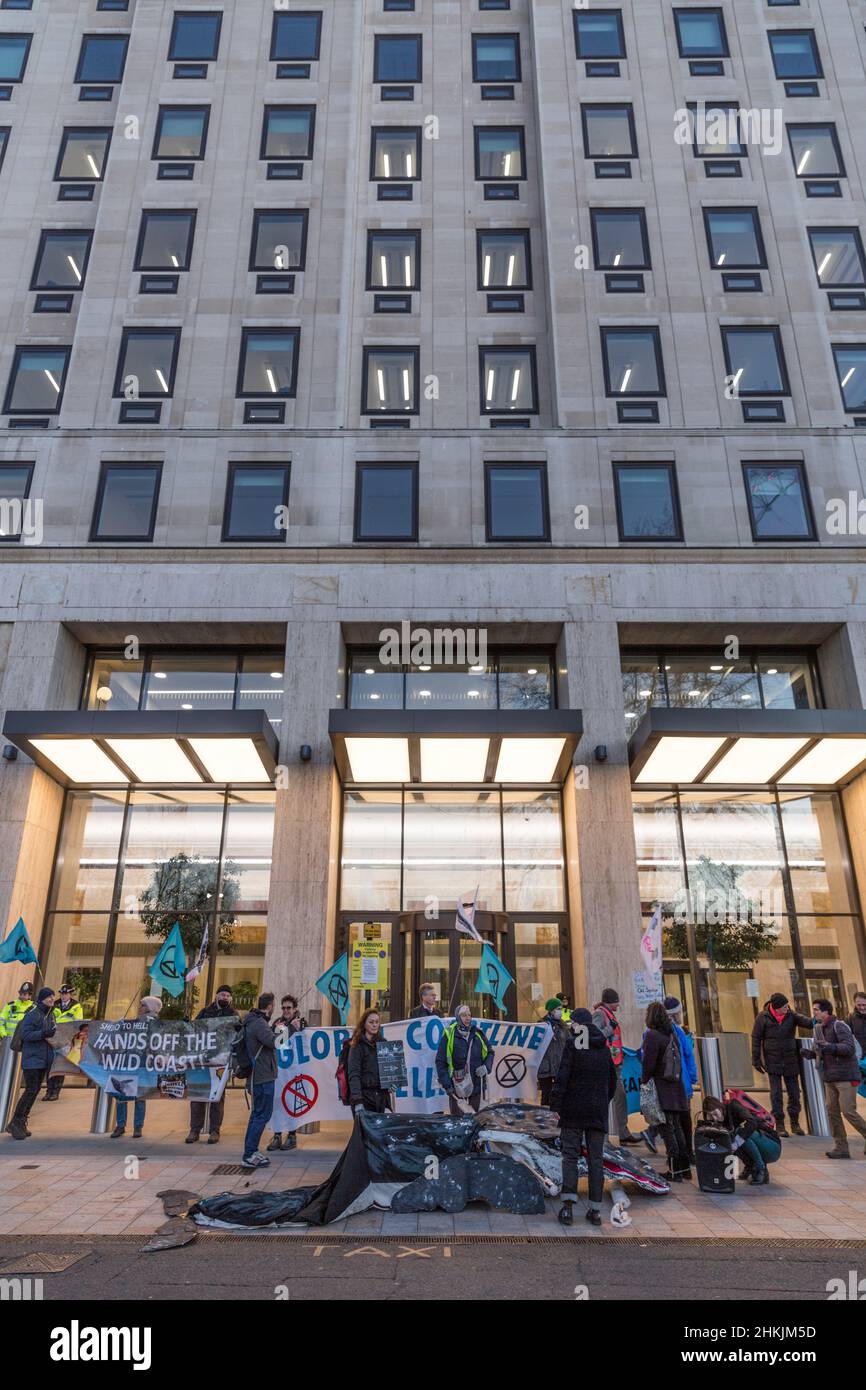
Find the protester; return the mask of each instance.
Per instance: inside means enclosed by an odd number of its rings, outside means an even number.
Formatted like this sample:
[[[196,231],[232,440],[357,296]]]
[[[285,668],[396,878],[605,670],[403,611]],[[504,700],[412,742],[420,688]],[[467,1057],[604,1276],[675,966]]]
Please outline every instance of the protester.
[[[676,1182],[692,1178],[682,1121],[688,1106],[682,1075],[683,1069],[679,1041],[672,1022],[663,1004],[657,1001],[649,1006],[646,1017],[647,1032],[644,1036],[641,1085],[654,1080],[660,1106],[666,1118],[661,1130],[668,1158],[668,1169],[664,1175],[666,1180]]]
[[[542,1021],[551,1026],[551,1037],[538,1069],[538,1078],[540,1090],[540,1102],[542,1106],[549,1106],[551,1093],[557,1078],[563,1053],[572,1038],[570,1028],[564,1020],[564,1005],[558,996],[547,1000],[545,1007],[545,1017]]]
[[[137,1014],[138,1019],[158,1018],[162,1009],[162,1000],[156,996],[143,996]],[[117,1098],[115,1106],[115,1127],[110,1136],[112,1138],[120,1137],[125,1133],[128,1111],[128,1101],[124,1098]],[[146,1100],[137,1097],[134,1102],[133,1119],[133,1138],[141,1138],[146,1112]]]
[[[679,1043],[683,1066],[682,1079],[688,1106],[681,1116],[681,1122],[689,1164],[694,1163],[694,1152],[691,1102],[698,1083],[698,1071],[693,1042],[690,1034],[684,1027],[681,1001],[674,996],[667,996],[664,1001],[664,1007],[674,1028]],[[644,1132],[642,1137],[652,1152],[657,1153],[657,1140],[661,1133],[661,1126],[651,1124]]]
[[[43,1080],[47,1077],[54,1058],[54,1050],[48,1039],[54,1035],[56,1028],[53,1011],[56,996],[53,990],[47,987],[40,990],[34,1007],[25,1012],[22,1023],[21,1044],[21,1060],[24,1083],[23,1093],[18,1102],[8,1129],[14,1140],[25,1140],[32,1133],[25,1125]]]
[[[462,1004],[457,1007],[454,1021],[443,1033],[438,1045],[436,1056],[436,1067],[438,1079],[449,1098],[450,1113],[455,1116],[464,1115],[466,1103],[476,1114],[480,1108],[483,1080],[492,1070],[494,1052],[473,1019],[469,1005]]]
[[[371,1007],[363,1013],[350,1041],[347,1070],[351,1108],[354,1116],[358,1109],[380,1113],[392,1108],[390,1092],[381,1086],[378,1063],[377,1046],[380,1039],[381,1020],[377,1010]]]
[[[592,1017],[593,1024],[601,1031],[607,1042],[617,1074],[618,1084],[613,1100],[615,1120],[618,1136],[618,1142],[622,1145],[640,1144],[640,1137],[630,1132],[628,1126],[628,1106],[624,1087],[621,1078],[621,1070],[624,1059],[621,1029],[616,1017],[620,1002],[618,992],[612,988],[607,988],[602,991],[601,1002],[594,1006]]]
[[[207,1102],[199,1100],[190,1101],[190,1129],[185,1141],[188,1145],[197,1142],[207,1120],[208,1126],[208,1144],[215,1144],[219,1142],[225,1107],[225,1091],[218,1100]],[[224,984],[217,991],[213,1002],[199,1011],[195,1019],[233,1019],[239,1022],[239,1017],[233,1005],[233,994],[230,986]]]
[[[83,1011],[82,1007],[75,997],[71,984],[65,983],[60,986],[59,1000],[54,1009],[55,1023],[77,1022],[83,1020]],[[53,1101],[58,1099],[66,1078],[63,1073],[49,1075],[46,1084],[46,1092],[42,1099],[44,1101]]]
[[[20,986],[17,998],[9,1001],[0,1012],[0,1038],[13,1036],[18,1025],[23,1017],[33,1006],[33,986],[28,981]]]
[[[767,1165],[776,1162],[781,1155],[782,1143],[775,1130],[749,1111],[734,1097],[725,1102],[713,1097],[705,1097],[702,1108],[702,1117],[698,1121],[695,1137],[697,1142],[702,1128],[725,1128],[732,1136],[732,1151],[743,1161],[745,1173],[751,1185],[764,1185],[770,1182]]]
[[[243,1022],[243,1037],[252,1070],[246,1084],[252,1103],[244,1141],[242,1167],[253,1169],[270,1165],[270,1160],[258,1151],[259,1142],[272,1112],[274,1097],[274,1082],[277,1076],[276,1037],[270,1023],[275,1001],[274,993],[266,992],[259,996],[257,1006],[248,1012]]]
[[[752,1032],[752,1064],[755,1070],[768,1075],[772,1112],[776,1120],[776,1132],[780,1138],[790,1137],[784,1123],[785,1111],[782,1089],[784,1083],[787,1092],[790,1133],[801,1137],[805,1134],[799,1123],[801,1100],[799,1077],[799,1060],[795,1034],[798,1028],[812,1031],[813,1019],[790,1010],[788,998],[783,993],[774,993],[756,1020]]]
[[[297,1000],[294,996],[286,994],[281,1000],[281,1013],[272,1025],[278,1048],[283,1047],[294,1034],[303,1030],[307,1025],[307,1020],[301,1017]],[[287,1133],[284,1140],[282,1132],[274,1131],[273,1138],[267,1146],[267,1151],[289,1151],[297,1147],[297,1138],[294,1132]]]
[[[604,1187],[603,1152],[608,1123],[608,1108],[618,1085],[617,1072],[604,1036],[594,1024],[589,1010],[580,1007],[572,1013],[572,1030],[564,1047],[549,1102],[560,1118],[563,1166],[562,1203],[558,1218],[563,1225],[572,1226],[578,1183],[578,1165],[584,1143],[586,1147],[588,1170],[588,1203],[586,1219],[596,1226],[602,1225],[601,1210]]]
[[[412,1009],[409,1015],[410,1018],[442,1017],[442,1012],[438,1005],[438,1000],[435,986],[428,982],[422,984],[419,991],[419,1004]]]
[[[815,1025],[815,1045],[818,1055],[818,1063],[824,1084],[831,1135],[835,1142],[834,1150],[827,1152],[827,1157],[833,1159],[850,1159],[845,1120],[866,1140],[866,1123],[858,1113],[856,1107],[857,1088],[863,1080],[856,1055],[855,1036],[847,1024],[834,1016],[832,1002],[826,999],[819,999],[812,1002]]]
[[[854,1009],[847,1022],[860,1048],[860,1058],[866,1058],[866,991],[857,991],[854,996]]]

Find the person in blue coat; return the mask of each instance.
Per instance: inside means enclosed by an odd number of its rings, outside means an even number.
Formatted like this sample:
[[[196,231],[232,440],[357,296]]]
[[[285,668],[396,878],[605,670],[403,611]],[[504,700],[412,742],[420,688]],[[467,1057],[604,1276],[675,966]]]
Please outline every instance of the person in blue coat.
[[[21,1055],[24,1089],[14,1112],[8,1131],[14,1139],[23,1140],[30,1136],[26,1122],[41,1086],[48,1074],[54,1059],[54,1049],[49,1040],[57,1032],[54,1014],[55,991],[46,987],[39,991],[35,1006],[26,1012],[21,1022]]]
[[[436,1056],[436,1067],[439,1083],[448,1096],[450,1113],[456,1116],[464,1114],[466,1105],[477,1114],[480,1107],[484,1078],[491,1073],[494,1057],[493,1050],[473,1019],[470,1007],[466,1003],[457,1007],[454,1021],[446,1027],[440,1039]]]
[[[695,1090],[698,1086],[698,1071],[692,1036],[683,1028],[682,1002],[674,996],[667,996],[664,1001],[664,1007],[670,1019],[679,1042],[682,1059],[682,1083],[690,1103]],[[681,1115],[681,1123],[689,1157],[690,1163],[694,1163],[693,1135],[693,1126],[691,1110]],[[642,1136],[652,1152],[656,1154],[659,1135],[659,1126],[649,1126]]]

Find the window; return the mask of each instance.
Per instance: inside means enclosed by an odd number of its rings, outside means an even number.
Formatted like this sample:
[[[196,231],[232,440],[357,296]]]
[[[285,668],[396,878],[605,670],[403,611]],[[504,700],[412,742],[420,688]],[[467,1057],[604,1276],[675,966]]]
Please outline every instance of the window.
[[[372,131],[371,150],[371,180],[384,182],[391,181],[414,181],[420,179],[421,155],[421,128],[374,127]]]
[[[645,213],[642,208],[630,209],[591,209],[591,215],[594,261],[595,269],[633,270],[650,268],[650,262]]]
[[[473,80],[477,82],[499,81],[516,82],[521,81],[521,68],[519,34],[477,34],[472,36]]]
[[[420,82],[422,78],[422,39],[420,35],[376,35],[374,41],[374,83],[413,83]]]
[[[42,230],[30,285],[32,290],[80,290],[84,284],[93,233],[88,230]]]
[[[495,127],[481,127],[475,126],[475,177],[480,180],[523,180],[526,176],[525,141],[523,126]]]
[[[775,74],[778,79],[805,79],[823,77],[823,71],[813,30],[776,30],[768,34]]]
[[[763,396],[788,396],[790,392],[783,350],[778,327],[726,327],[721,328],[726,370],[740,397]]]
[[[392,289],[415,290],[419,287],[420,231],[368,231],[366,282],[366,289]]]
[[[58,414],[61,405],[71,349],[67,347],[16,346],[3,407],[3,414]]]
[[[216,61],[219,49],[222,15],[221,11],[177,11],[174,16],[168,54],[169,61],[188,61],[205,62]]]
[[[123,77],[129,39],[127,35],[99,34],[83,35],[75,77],[75,82],[119,83]]]
[[[21,536],[23,517],[23,504],[29,496],[33,470],[33,463],[0,464],[0,543],[7,543],[19,540]],[[3,506],[4,502],[11,505]]]
[[[0,37],[0,82],[9,83],[19,83],[23,78],[32,41],[32,34],[14,33],[2,33]]]
[[[674,9],[674,16],[680,57],[687,58],[714,57],[729,57],[729,48],[723,15],[721,9]]]
[[[538,408],[535,347],[529,346],[501,347],[483,346],[479,349],[480,369],[481,413],[485,415],[518,413],[537,414]]]
[[[845,176],[845,171],[838,140],[835,124],[831,123],[788,124],[787,131],[792,157],[797,177],[802,179],[828,177],[833,178]]]
[[[286,271],[301,270],[305,267],[308,215],[307,210],[274,209],[270,210],[256,210],[253,215],[253,227],[249,266],[250,271]]]
[[[477,283],[480,290],[527,290],[531,288],[530,234],[527,229],[511,230],[481,230],[477,232]]]
[[[15,10],[32,10],[32,0],[0,0],[0,9]]]
[[[611,397],[630,396],[651,396],[660,397],[666,394],[659,332],[658,328],[624,328],[602,327],[601,335],[606,394]]]
[[[363,351],[363,371],[362,414],[418,414],[418,403],[419,348],[415,347],[365,347]]]
[[[510,463],[486,463],[485,471],[486,537],[488,541],[550,541],[550,527],[546,465],[542,463],[532,464]]]
[[[0,126],[0,169],[2,169],[8,144],[8,140],[11,128],[7,126]]]
[[[134,269],[144,271],[187,271],[190,266],[196,219],[196,211],[178,211],[144,210],[142,214],[134,265]]]
[[[740,108],[738,102],[728,102],[715,100],[700,107],[695,103],[686,103],[692,122],[694,154],[700,158],[719,158],[742,157],[746,155],[746,148],[740,137],[742,133]]]
[[[359,463],[356,468],[355,511],[354,537],[355,541],[416,541],[418,537],[418,466],[413,463]]]
[[[574,10],[574,26],[577,58],[589,60],[625,58],[626,54],[621,11],[617,9]]]
[[[307,160],[312,158],[314,137],[316,108],[312,106],[269,106],[265,106],[260,154],[260,159],[277,160],[285,159],[296,160]]]
[[[275,543],[285,540],[286,532],[280,528],[281,511],[288,505],[290,468],[288,464],[253,464],[229,462],[222,541],[267,542]]]
[[[744,463],[743,468],[752,533],[755,540],[770,540],[787,541],[815,539],[815,530],[803,466],[800,462],[778,464]]]
[[[298,355],[300,336],[300,328],[243,328],[236,395],[240,398],[265,397],[292,398],[296,393]]]
[[[757,208],[747,208],[740,209],[720,208],[704,208],[704,220],[711,264],[716,268],[728,270],[733,269],[762,268],[767,264]]]
[[[824,227],[807,229],[819,284],[826,288],[866,285],[863,248],[859,230],[855,227]]]
[[[78,182],[95,182],[103,179],[112,132],[107,128],[65,128],[63,134],[54,177],[58,180]]]
[[[845,411],[849,413],[866,412],[866,344],[833,345],[834,359]]]
[[[205,154],[210,106],[160,106],[153,149],[152,158],[163,160],[202,160]]]
[[[667,540],[680,542],[683,538],[675,468],[674,464],[614,463],[613,467],[618,534],[621,541]]]
[[[610,157],[627,158],[637,157],[637,147],[632,104],[581,105],[585,156],[589,158],[606,158]]]
[[[273,20],[270,55],[271,61],[318,61],[320,54],[321,26],[322,14],[317,11],[308,11],[289,14],[275,14]]]
[[[90,541],[152,541],[154,530],[162,467],[160,463],[148,464],[103,463],[101,470],[90,536]]]
[[[129,399],[167,398],[173,395],[176,367],[181,335],[181,328],[124,328],[119,356],[113,396]]]

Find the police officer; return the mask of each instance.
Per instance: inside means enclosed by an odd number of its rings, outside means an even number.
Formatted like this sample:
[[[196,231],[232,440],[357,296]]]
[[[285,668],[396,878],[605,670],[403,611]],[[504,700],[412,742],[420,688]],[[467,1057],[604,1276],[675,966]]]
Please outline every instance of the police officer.
[[[20,986],[17,999],[9,1001],[0,1012],[0,1038],[12,1036],[25,1013],[33,1007],[33,985],[26,982]]]
[[[63,983],[60,989],[59,1001],[55,1006],[54,1013],[55,1023],[76,1022],[83,1019],[83,1011],[82,1007],[75,997],[71,984]],[[42,1097],[43,1101],[50,1101],[57,1100],[64,1085],[65,1074],[50,1075],[46,1087],[46,1094]]]

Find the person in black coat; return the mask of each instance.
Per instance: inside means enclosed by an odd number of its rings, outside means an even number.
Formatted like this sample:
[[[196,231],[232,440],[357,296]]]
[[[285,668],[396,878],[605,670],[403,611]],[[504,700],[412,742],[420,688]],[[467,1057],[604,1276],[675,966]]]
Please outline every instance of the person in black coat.
[[[23,1140],[31,1135],[26,1123],[42,1082],[47,1078],[54,1059],[54,1049],[49,1040],[56,1032],[54,1013],[55,995],[53,990],[47,987],[39,991],[36,1004],[25,1013],[21,1021],[21,1059],[24,1082],[24,1089],[7,1130],[15,1140]]]
[[[862,1058],[866,1057],[866,992],[858,991],[854,994],[853,1011],[847,1020],[848,1025],[860,1047]]]
[[[347,1069],[347,1076],[353,1117],[359,1108],[380,1113],[392,1108],[390,1092],[381,1086],[378,1063],[377,1046],[380,1036],[381,1024],[379,1012],[371,1008],[364,1012],[350,1042]]]
[[[419,1004],[412,1009],[409,1015],[410,1019],[437,1017],[442,1017],[442,1011],[438,1004],[436,989],[433,984],[426,982],[421,985],[419,992]]]
[[[666,1118],[661,1130],[668,1158],[668,1169],[664,1176],[667,1181],[677,1182],[691,1178],[688,1151],[682,1124],[682,1115],[690,1109],[682,1079],[682,1058],[677,1037],[670,1019],[662,1003],[656,1002],[649,1006],[646,1017],[647,1031],[643,1040],[641,1085],[654,1080],[660,1106]]]
[[[799,1062],[796,1044],[796,1032],[798,1028],[813,1031],[813,1019],[790,1010],[787,997],[781,993],[774,993],[756,1020],[752,1031],[752,1064],[756,1071],[767,1074],[769,1079],[772,1112],[776,1120],[776,1131],[780,1138],[789,1137],[784,1125],[783,1079],[787,1092],[791,1134],[802,1136],[804,1132],[799,1124],[801,1101],[799,1078]]]
[[[588,1009],[576,1009],[571,1016],[571,1035],[564,1048],[550,1098],[550,1106],[560,1117],[563,1166],[562,1206],[558,1215],[563,1225],[573,1224],[573,1208],[577,1199],[578,1165],[584,1143],[587,1151],[589,1192],[586,1219],[596,1226],[601,1226],[601,1207],[604,1187],[603,1156],[604,1142],[608,1127],[608,1107],[617,1087],[617,1072],[603,1034],[592,1022],[592,1015]]]
[[[197,1142],[207,1117],[208,1120],[208,1144],[214,1144],[219,1142],[225,1106],[225,1091],[218,1101],[191,1101],[190,1106],[190,1129],[185,1141],[188,1145]],[[234,1007],[232,989],[227,985],[223,985],[217,990],[214,1001],[200,1010],[195,1019],[228,1018],[240,1022],[239,1017]]]

